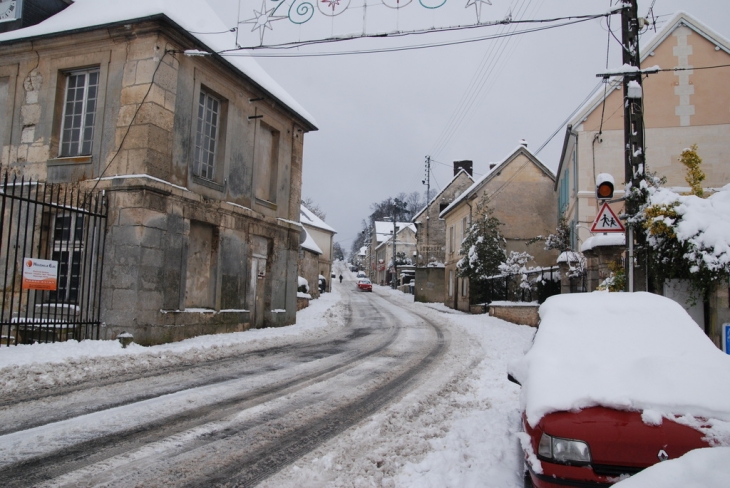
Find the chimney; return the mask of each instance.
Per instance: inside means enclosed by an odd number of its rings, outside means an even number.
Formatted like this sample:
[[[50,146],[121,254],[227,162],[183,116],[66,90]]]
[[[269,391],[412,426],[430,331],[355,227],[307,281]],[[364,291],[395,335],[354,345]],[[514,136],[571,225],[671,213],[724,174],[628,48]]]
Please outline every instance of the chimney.
[[[461,169],[465,170],[469,176],[473,176],[473,161],[469,160],[464,160],[460,161],[454,161],[453,163],[454,173],[455,177]]]

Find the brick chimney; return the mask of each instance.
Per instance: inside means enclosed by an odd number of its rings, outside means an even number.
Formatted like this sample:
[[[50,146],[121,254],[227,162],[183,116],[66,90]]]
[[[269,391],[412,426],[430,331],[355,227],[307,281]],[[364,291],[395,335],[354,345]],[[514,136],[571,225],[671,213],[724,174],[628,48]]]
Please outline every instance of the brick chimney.
[[[460,170],[464,170],[470,175],[468,176],[473,176],[473,161],[469,160],[464,160],[460,161],[453,161],[454,176],[456,176]]]

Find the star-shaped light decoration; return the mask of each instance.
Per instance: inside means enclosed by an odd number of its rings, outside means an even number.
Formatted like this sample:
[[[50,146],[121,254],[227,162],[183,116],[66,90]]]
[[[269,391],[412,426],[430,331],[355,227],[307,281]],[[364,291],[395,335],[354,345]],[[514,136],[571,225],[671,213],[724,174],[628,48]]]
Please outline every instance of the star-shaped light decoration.
[[[481,23],[481,16],[482,4],[485,3],[488,5],[492,5],[491,0],[468,0],[466,5],[465,8],[467,8],[472,5],[475,6],[477,18],[477,23]]]
[[[321,2],[327,4],[328,7],[332,9],[333,13],[338,5],[339,7],[340,1],[340,0],[321,0]]]
[[[262,0],[261,10],[259,11],[254,10],[254,18],[239,22],[242,24],[253,24],[251,31],[252,32],[258,29],[260,37],[260,44],[263,45],[263,41],[265,29],[273,30],[271,22],[288,18],[287,16],[275,16],[274,14],[278,6],[270,9],[266,11],[266,0]]]

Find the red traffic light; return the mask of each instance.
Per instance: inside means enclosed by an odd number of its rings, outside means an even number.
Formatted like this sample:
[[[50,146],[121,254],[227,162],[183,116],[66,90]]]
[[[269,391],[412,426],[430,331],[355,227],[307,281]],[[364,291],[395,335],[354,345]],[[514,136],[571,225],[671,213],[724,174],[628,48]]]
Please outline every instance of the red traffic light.
[[[612,199],[614,194],[614,179],[610,174],[602,173],[597,176],[596,181],[596,198],[600,200],[605,200]]]
[[[596,192],[597,198],[602,199],[608,199],[613,198],[614,189],[612,184],[608,182],[604,182],[597,187]]]

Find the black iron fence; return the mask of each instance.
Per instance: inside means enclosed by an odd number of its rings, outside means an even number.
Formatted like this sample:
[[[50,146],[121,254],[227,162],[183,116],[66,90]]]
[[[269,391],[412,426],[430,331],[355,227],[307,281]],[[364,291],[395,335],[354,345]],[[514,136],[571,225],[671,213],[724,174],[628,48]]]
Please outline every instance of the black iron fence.
[[[497,275],[475,283],[470,283],[470,299],[471,305],[486,304],[496,301],[529,302],[536,301],[541,304],[550,296],[560,294],[561,288],[559,266],[541,268],[524,273],[514,274]]]
[[[107,202],[103,193],[86,193],[67,185],[49,184],[16,177],[9,177],[6,173],[0,186],[0,279],[3,294],[0,298],[0,346],[6,346],[24,343],[65,341],[71,339],[99,338],[100,318],[100,299],[107,212]]]

